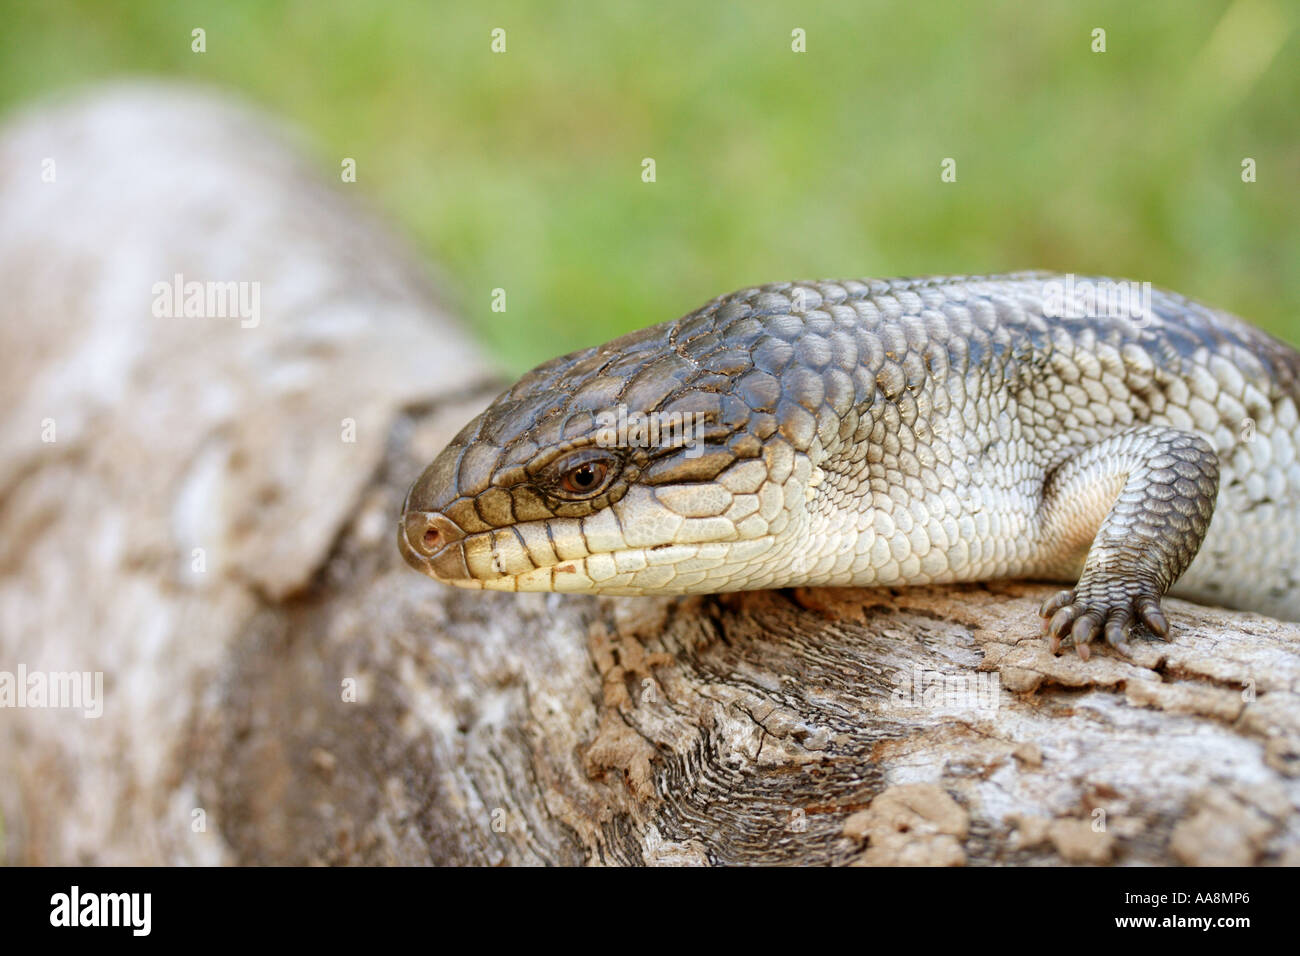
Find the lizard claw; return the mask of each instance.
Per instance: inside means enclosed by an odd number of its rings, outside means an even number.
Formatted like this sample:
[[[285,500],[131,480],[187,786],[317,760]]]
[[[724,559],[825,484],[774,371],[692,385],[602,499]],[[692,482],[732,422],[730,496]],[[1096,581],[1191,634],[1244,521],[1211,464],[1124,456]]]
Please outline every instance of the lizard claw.
[[[1039,614],[1049,620],[1058,610],[1074,602],[1075,593],[1073,589],[1066,589],[1060,591],[1042,603]],[[1044,623],[1044,634],[1047,630],[1047,619]]]
[[[1132,649],[1128,639],[1133,625],[1139,623],[1160,639],[1169,640],[1169,626],[1157,596],[1144,591],[1136,594],[1117,593],[1113,584],[1108,587],[1092,589],[1064,589],[1044,601],[1039,611],[1043,619],[1042,631],[1049,639],[1049,652],[1057,654],[1064,642],[1072,643],[1081,659],[1088,660],[1090,656],[1090,644],[1099,637],[1104,637],[1105,642],[1125,656],[1130,656]]]
[[[1169,640],[1169,626],[1160,606],[1159,599],[1148,596],[1137,601],[1137,612],[1142,621],[1149,630],[1158,637],[1164,640]]]

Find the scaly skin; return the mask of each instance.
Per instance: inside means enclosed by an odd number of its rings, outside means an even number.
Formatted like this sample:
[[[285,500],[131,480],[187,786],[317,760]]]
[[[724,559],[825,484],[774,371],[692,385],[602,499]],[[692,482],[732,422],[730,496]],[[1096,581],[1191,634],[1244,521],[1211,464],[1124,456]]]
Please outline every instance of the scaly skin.
[[[546,363],[525,376],[464,429],[413,484],[405,506],[398,543],[412,566],[446,583],[473,588],[630,594],[699,593],[796,586],[885,586],[1032,577],[1075,584],[1042,607],[1054,649],[1071,640],[1082,655],[1099,635],[1122,650],[1138,622],[1162,637],[1169,630],[1159,602],[1165,592],[1300,620],[1300,534],[1300,354],[1235,317],[1157,289],[1149,317],[1045,318],[1067,280],[1059,275],[1021,275],[785,283],[724,295],[687,316]],[[626,413],[704,413],[703,448],[611,435],[596,416],[623,407]]]

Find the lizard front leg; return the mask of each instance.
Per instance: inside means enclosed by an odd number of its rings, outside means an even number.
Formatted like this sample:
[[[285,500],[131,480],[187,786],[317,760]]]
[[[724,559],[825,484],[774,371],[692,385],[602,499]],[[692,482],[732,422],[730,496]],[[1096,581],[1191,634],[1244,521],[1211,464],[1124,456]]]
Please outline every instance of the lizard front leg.
[[[1089,643],[1103,632],[1107,643],[1127,654],[1130,628],[1139,621],[1160,638],[1168,636],[1168,625],[1159,600],[1189,566],[1201,546],[1210,523],[1219,486],[1219,458],[1207,441],[1195,434],[1160,425],[1140,425],[1120,431],[1063,462],[1045,480],[1040,516],[1041,539],[1060,553],[1075,552],[1092,536],[1078,584],[1045,600],[1040,611],[1054,654],[1068,637],[1082,658],[1089,657]]]

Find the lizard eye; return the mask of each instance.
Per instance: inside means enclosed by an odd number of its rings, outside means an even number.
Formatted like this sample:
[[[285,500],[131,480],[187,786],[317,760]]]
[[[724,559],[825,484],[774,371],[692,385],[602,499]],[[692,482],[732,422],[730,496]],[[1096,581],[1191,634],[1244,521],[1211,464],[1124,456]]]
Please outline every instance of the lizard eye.
[[[560,492],[566,496],[577,498],[585,498],[592,497],[604,490],[614,472],[613,461],[603,456],[593,456],[588,454],[575,456],[561,463],[557,469],[559,476],[557,484]]]

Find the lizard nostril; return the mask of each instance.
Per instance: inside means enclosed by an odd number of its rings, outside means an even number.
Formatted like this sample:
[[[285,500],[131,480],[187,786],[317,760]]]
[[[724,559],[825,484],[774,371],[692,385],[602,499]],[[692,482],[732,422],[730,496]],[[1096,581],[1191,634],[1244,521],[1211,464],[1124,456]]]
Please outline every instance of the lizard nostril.
[[[403,514],[399,536],[399,546],[410,564],[420,570],[426,570],[425,563],[435,559],[464,538],[464,534],[454,522],[438,512],[408,511]]]
[[[451,519],[437,511],[407,511],[402,516],[399,534],[399,547],[404,558],[415,569],[440,580],[461,581],[472,577],[467,566],[462,544],[467,534]]]

